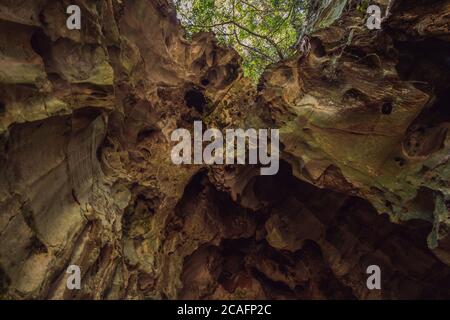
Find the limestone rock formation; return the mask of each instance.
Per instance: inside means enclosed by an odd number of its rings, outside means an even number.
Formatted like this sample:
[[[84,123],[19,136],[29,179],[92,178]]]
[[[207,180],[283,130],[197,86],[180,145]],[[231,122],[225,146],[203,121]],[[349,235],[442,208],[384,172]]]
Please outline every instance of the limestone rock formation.
[[[367,1],[345,0],[312,1],[307,25],[296,56],[268,67],[257,86],[242,76],[239,56],[233,49],[220,46],[212,33],[201,33],[187,41],[169,0],[33,1],[2,0],[0,6],[0,295],[2,299],[361,299],[450,298],[450,0],[374,0],[385,12],[381,31],[365,28]],[[177,128],[192,128],[195,119],[215,128],[280,128],[283,158],[277,176],[260,176],[257,166],[174,165],[170,160],[171,132]],[[66,29],[66,7],[73,3],[82,7],[82,30]],[[383,270],[382,290],[368,291],[366,267],[375,264]],[[68,290],[66,283],[68,265],[79,265],[82,272],[82,290]]]

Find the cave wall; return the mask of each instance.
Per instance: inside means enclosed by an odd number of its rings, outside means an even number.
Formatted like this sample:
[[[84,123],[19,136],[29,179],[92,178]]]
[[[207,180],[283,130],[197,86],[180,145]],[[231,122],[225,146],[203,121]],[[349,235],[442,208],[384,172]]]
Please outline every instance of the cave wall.
[[[41,1],[3,1],[0,5],[0,245],[0,297],[22,299],[177,299],[287,299],[450,298],[449,177],[449,27],[450,1],[372,1],[391,13],[384,19],[382,31],[365,29],[364,1],[314,1],[297,56],[270,66],[256,86],[243,77],[237,52],[219,45],[212,34],[201,33],[186,41],[172,4],[165,0]],[[256,166],[174,166],[170,159],[170,133],[177,128],[192,128],[194,120],[202,120],[206,126],[221,128],[280,128],[283,160],[278,175],[262,178]],[[379,264],[383,271],[383,291],[369,291],[366,286],[366,266]],[[78,4],[83,10],[81,31],[65,29],[67,5]],[[80,265],[82,273],[82,290],[66,289],[67,266]]]
[[[393,222],[421,219],[433,223],[433,230],[428,238],[428,244],[443,261],[449,258],[438,247],[448,247],[449,189],[448,162],[449,158],[448,135],[449,130],[448,96],[449,88],[448,1],[390,1],[372,1],[390,13],[383,20],[383,27],[379,31],[366,29],[364,2],[349,2],[342,8],[341,1],[326,1],[319,4],[309,21],[311,26],[301,44],[303,49],[299,56],[273,66],[261,79],[261,96],[271,113],[271,118],[280,129],[286,158],[293,164],[296,176],[317,186],[337,190],[366,199],[381,213],[389,214]]]

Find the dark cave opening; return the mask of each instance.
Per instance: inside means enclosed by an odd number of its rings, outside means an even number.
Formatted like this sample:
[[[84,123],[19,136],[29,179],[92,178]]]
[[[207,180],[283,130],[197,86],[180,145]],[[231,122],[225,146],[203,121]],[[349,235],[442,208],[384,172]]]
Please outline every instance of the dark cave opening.
[[[382,114],[386,115],[390,115],[391,114],[393,110],[393,106],[391,102],[385,102],[382,106],[381,110]]]
[[[238,78],[239,74],[240,67],[238,62],[234,59],[229,63],[229,64],[227,68],[226,78],[224,79],[223,84],[224,85],[228,85],[230,84]]]
[[[426,126],[431,126],[447,122],[450,122],[450,68],[448,71],[449,78],[448,76],[448,83],[447,81],[448,86],[443,91],[437,92],[436,99],[433,105],[429,109],[425,109],[423,113],[428,113],[424,117],[424,121]]]
[[[207,177],[207,170],[200,170],[191,178],[189,182],[184,189],[183,196],[176,206],[175,210],[175,214],[181,217],[187,213],[183,209],[186,205],[201,193],[205,188],[205,184]]]
[[[205,77],[201,80],[201,84],[205,87],[210,85],[214,86],[217,83],[218,73],[216,69],[212,68],[206,73]]]
[[[274,176],[256,176],[247,181],[255,195],[243,193],[240,200],[256,195],[258,200],[265,203],[258,211],[239,209],[239,203],[234,202],[226,192],[219,191],[209,178],[207,169],[195,175],[187,187],[177,210],[184,217],[190,214],[185,205],[189,203],[200,205],[202,196],[210,200],[208,210],[219,211],[220,215],[211,215],[210,219],[256,219],[256,230],[247,238],[233,238],[222,232],[220,245],[210,243],[207,256],[202,246],[184,260],[182,298],[211,298],[220,292],[234,297],[251,293],[260,299],[300,299],[307,298],[352,299],[357,297],[354,291],[365,291],[366,267],[373,264],[379,265],[384,270],[383,297],[418,298],[429,295],[430,288],[436,288],[435,296],[446,296],[450,293],[443,283],[450,277],[450,269],[437,259],[428,249],[426,239],[433,225],[425,221],[412,220],[399,225],[390,222],[387,215],[379,215],[370,203],[363,199],[316,187],[294,177],[289,163],[281,160],[279,173]],[[321,225],[324,238],[307,239],[297,251],[277,249],[266,238],[271,231],[267,222],[275,216],[288,225],[294,225],[280,233],[282,241],[293,241],[302,236],[301,231]],[[342,261],[358,261],[358,270],[349,269],[346,273],[337,275],[331,257],[337,253]],[[208,279],[193,267],[203,264],[198,259],[211,262],[214,267],[208,271]],[[440,276],[432,279],[426,278],[430,268],[441,270]],[[360,285],[356,288],[347,284],[354,277],[360,278]],[[301,219],[306,209],[313,218]],[[203,282],[208,282],[208,290],[198,288]],[[385,261],[395,261],[395,267]],[[219,225],[229,220],[216,221]],[[178,231],[184,230],[182,222]],[[306,229],[300,224],[306,224]]]
[[[448,108],[450,101],[450,43],[444,41],[439,39],[431,38],[415,42],[409,41],[395,41],[395,46],[400,54],[399,64],[397,66],[397,70],[401,79],[411,81],[412,84],[429,95],[431,100],[429,104],[418,117],[416,122],[431,126],[441,123],[450,121],[450,108]]]
[[[189,90],[186,93],[184,98],[187,106],[194,109],[201,114],[203,113],[206,108],[207,102],[207,101],[203,93],[198,89],[193,88]]]
[[[310,40],[311,50],[316,57],[320,58],[325,56],[326,55],[326,51],[324,46],[323,45],[323,44],[319,38],[313,38]]]
[[[429,96],[429,100],[420,113],[412,123],[409,128],[402,144],[403,150],[409,157],[416,158],[426,158],[444,148],[444,144],[448,129],[448,124],[450,121],[450,108],[448,108],[450,101],[450,44],[442,40],[432,38],[418,41],[395,41],[394,43],[396,48],[399,52],[400,58],[397,66],[397,70],[401,79],[409,81],[418,89],[424,92]]]
[[[435,76],[448,76],[448,71],[450,68],[450,63],[449,59],[450,53],[450,43],[436,38],[427,38],[427,39],[415,41],[400,41],[398,40],[394,42],[395,48],[399,51],[400,57],[397,69],[401,78],[407,80],[420,80],[424,81],[429,80],[440,80]],[[422,68],[426,65],[433,69]],[[440,83],[444,86],[448,86],[448,83]],[[441,71],[436,74],[433,75],[434,71]],[[437,83],[434,81],[429,81],[429,83]],[[416,84],[420,86],[424,84]]]
[[[40,56],[44,58],[51,52],[51,39],[40,29],[39,29],[32,34],[30,42],[31,46],[36,53]],[[45,58],[44,61],[48,61]]]
[[[289,194],[295,184],[297,179],[293,176],[292,169],[291,165],[282,159],[279,164],[279,170],[276,175],[268,176],[257,175],[254,179],[253,190],[260,201],[268,203],[275,203],[284,200]]]
[[[102,114],[103,109],[94,107],[85,107],[83,108],[75,109],[73,113],[75,118],[81,118],[85,119],[90,122]]]

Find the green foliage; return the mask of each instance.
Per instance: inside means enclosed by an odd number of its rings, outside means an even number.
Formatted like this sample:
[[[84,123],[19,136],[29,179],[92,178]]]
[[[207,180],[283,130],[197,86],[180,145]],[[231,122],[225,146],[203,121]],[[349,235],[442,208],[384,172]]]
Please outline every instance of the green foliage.
[[[256,81],[264,70],[267,65],[290,56],[295,50],[294,46],[297,41],[303,25],[308,0],[175,0],[178,15],[189,36],[202,31],[213,31],[221,43],[234,47],[243,57],[243,67],[245,75]]]
[[[366,14],[367,8],[368,8],[370,3],[369,4],[369,0],[362,0],[357,6],[357,10],[364,14]]]

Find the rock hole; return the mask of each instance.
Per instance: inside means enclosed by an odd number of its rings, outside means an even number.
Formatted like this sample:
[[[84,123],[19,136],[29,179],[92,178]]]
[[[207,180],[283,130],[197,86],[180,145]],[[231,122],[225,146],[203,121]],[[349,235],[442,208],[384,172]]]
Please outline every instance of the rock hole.
[[[211,69],[207,74],[204,79],[208,81],[208,85],[212,83],[213,84],[215,84],[217,82],[218,74],[217,70],[213,69]]]
[[[45,253],[49,252],[45,244],[35,235],[34,235],[30,241],[30,242],[27,248],[30,252],[38,254]]]
[[[30,42],[31,46],[36,53],[37,54],[42,57],[44,56],[46,52],[50,52],[51,41],[49,37],[41,30],[39,29],[38,31],[34,32],[31,38]]]
[[[83,108],[82,108],[74,110],[74,116],[78,118],[84,118],[90,121],[92,121],[98,117],[102,114],[102,110],[101,108],[93,107],[85,107]]]
[[[315,38],[311,40],[311,49],[313,53],[315,56],[320,58],[325,56],[326,55],[326,51],[322,43],[318,38]]]
[[[201,81],[201,84],[204,86],[208,86],[210,82],[209,80],[205,78],[206,79],[202,79]]]
[[[429,221],[433,221],[433,213],[435,209],[435,200],[436,196],[435,191],[426,187],[420,187],[416,195],[412,200],[408,202],[408,206],[411,206],[422,212],[426,215],[425,219],[429,219]]]
[[[201,57],[194,61],[193,66],[193,68],[195,71],[199,71],[203,69],[207,66],[207,62],[206,59],[207,59],[205,54],[204,53]]]
[[[43,12],[41,12],[38,17],[39,18],[39,22],[45,27],[48,26],[48,23],[45,16]]]
[[[0,101],[0,115],[4,115],[6,112],[6,106],[4,102]]]
[[[287,162],[281,159],[279,165],[279,170],[277,174],[272,176],[264,176],[260,175],[255,177],[254,192],[257,196],[259,200],[269,203],[273,203],[281,201],[285,199],[289,194],[289,190],[292,190],[296,182],[296,180],[293,175],[291,165]]]
[[[207,103],[207,101],[205,97],[201,91],[197,89],[191,89],[185,93],[185,100],[186,104],[189,108],[193,108],[200,113],[203,113]]]
[[[406,164],[406,160],[404,158],[400,157],[396,157],[394,160],[397,162],[400,167],[402,167]]]
[[[382,114],[386,115],[390,115],[391,114],[393,110],[393,106],[391,102],[387,102],[383,104],[381,110]]]
[[[234,61],[231,61],[228,68],[227,69],[227,75],[223,83],[224,85],[228,85],[230,84],[238,78],[239,74],[239,64],[237,61],[233,60]]]
[[[152,128],[143,128],[138,134],[137,138],[137,142],[139,143],[147,139],[148,138],[152,137],[156,132],[156,130]]]

